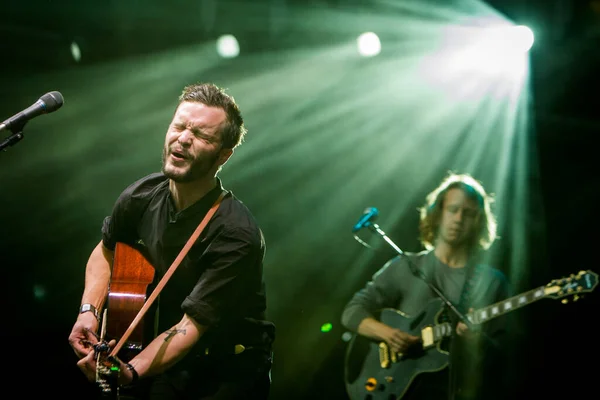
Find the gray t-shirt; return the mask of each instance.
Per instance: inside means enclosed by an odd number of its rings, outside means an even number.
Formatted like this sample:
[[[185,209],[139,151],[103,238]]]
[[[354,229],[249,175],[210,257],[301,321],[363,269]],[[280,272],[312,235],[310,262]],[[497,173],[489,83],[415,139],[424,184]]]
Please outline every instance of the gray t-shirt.
[[[453,268],[443,262],[436,257],[432,257],[433,259],[434,280],[435,284],[450,301],[458,305],[467,274],[466,272],[466,268]]]

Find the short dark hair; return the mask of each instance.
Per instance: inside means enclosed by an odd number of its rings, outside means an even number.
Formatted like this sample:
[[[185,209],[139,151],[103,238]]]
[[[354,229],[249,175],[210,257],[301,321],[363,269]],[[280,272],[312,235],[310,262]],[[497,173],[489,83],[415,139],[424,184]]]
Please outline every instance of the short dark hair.
[[[482,249],[488,249],[496,239],[497,231],[497,223],[496,218],[491,209],[491,203],[494,201],[492,195],[488,194],[481,183],[468,174],[458,174],[450,172],[440,185],[427,195],[425,204],[419,208],[420,216],[419,230],[420,234],[419,239],[424,247],[428,249],[433,248],[433,244],[440,224],[444,201],[446,193],[451,189],[456,188],[463,190],[464,193],[475,201],[479,208],[480,214],[478,230],[475,233],[473,247],[478,246]]]
[[[247,130],[246,130],[241,112],[233,97],[225,92],[225,90],[212,83],[196,83],[185,86],[179,97],[179,105],[183,102],[196,102],[204,104],[211,107],[217,107],[223,109],[226,114],[226,121],[220,129],[222,143],[224,148],[228,148],[233,149],[242,143],[245,137]]]

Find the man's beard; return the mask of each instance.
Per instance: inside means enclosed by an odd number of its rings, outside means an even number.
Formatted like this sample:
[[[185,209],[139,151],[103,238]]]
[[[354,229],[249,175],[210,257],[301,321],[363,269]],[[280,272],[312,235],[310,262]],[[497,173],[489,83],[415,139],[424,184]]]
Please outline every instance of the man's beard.
[[[465,248],[468,252],[472,252],[478,245],[479,238],[475,232],[471,232],[467,235],[459,238],[457,238],[449,243],[456,249],[461,248]]]
[[[162,153],[162,173],[167,177],[177,183],[188,183],[205,177],[211,170],[217,161],[219,156],[218,152],[212,154],[210,159],[202,159],[186,160],[189,164],[189,168],[184,172],[175,172],[171,170],[167,170],[166,167],[168,155],[168,150],[166,145]]]
[[[476,233],[472,230],[467,233],[468,234],[455,236],[451,238],[447,232],[441,231],[440,233],[439,229],[443,229],[438,226],[438,232],[436,236],[455,249],[462,248],[472,249],[473,247],[477,245],[478,237]]]

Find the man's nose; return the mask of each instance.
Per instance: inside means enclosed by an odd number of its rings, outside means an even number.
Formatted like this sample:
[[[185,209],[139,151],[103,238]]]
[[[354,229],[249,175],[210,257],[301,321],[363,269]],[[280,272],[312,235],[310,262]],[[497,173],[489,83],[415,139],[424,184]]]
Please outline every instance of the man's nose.
[[[463,210],[461,209],[459,210],[455,213],[455,219],[458,221],[462,221],[463,217]]]
[[[187,129],[186,129],[182,131],[177,139],[180,144],[185,145],[190,145],[191,143],[192,137],[192,133]]]

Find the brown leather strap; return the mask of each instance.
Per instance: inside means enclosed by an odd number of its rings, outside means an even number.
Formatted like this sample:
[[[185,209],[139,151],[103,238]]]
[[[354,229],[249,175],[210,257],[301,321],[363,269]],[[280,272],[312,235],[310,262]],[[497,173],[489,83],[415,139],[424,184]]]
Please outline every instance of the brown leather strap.
[[[182,261],[190,249],[212,217],[218,208],[222,200],[228,192],[223,190],[196,229],[190,237],[185,245],[149,297],[140,310],[128,328],[111,352],[110,356],[115,357],[127,340],[150,307]]]

